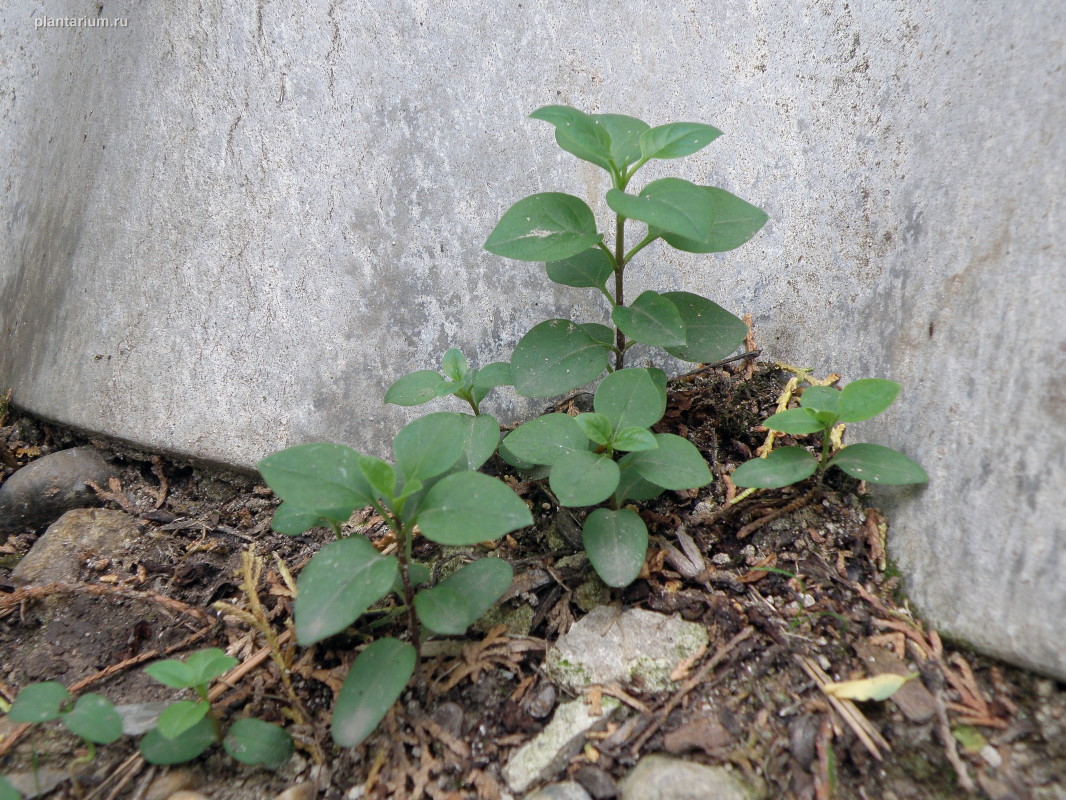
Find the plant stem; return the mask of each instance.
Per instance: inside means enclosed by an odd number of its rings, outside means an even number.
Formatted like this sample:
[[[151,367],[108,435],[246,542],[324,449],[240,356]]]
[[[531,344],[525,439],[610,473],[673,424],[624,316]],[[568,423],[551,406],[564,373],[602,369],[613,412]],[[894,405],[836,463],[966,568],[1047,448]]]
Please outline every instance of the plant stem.
[[[420,629],[414,603],[414,590],[410,578],[409,567],[413,559],[413,536],[412,531],[399,523],[395,529],[401,544],[399,560],[400,560],[401,578],[404,590],[404,600],[406,607],[408,619],[408,627],[416,653],[416,676],[420,673],[419,669],[421,654]]]
[[[223,737],[220,724],[212,706],[205,685],[198,685],[193,689],[202,701],[207,704],[207,711],[206,715],[212,725],[217,742],[223,742]]]
[[[336,537],[338,540],[343,538],[341,531],[340,525],[330,519],[329,524]]]
[[[624,234],[625,217],[617,214],[616,221],[615,262],[615,290],[614,305],[619,306],[624,305],[624,283],[623,279],[625,263]],[[624,365],[625,336],[616,324],[615,329],[615,342],[616,349],[615,370],[622,369]]]

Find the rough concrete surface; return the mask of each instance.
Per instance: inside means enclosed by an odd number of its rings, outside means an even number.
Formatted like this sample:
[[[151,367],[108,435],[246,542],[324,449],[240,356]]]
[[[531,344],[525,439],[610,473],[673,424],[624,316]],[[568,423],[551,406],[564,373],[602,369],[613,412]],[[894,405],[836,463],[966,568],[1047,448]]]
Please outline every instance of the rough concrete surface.
[[[852,436],[898,446],[930,470],[929,488],[883,494],[894,521],[890,544],[915,602],[941,629],[994,653],[1066,679],[1066,614],[1031,611],[1066,608],[1066,335],[1064,73],[1065,12],[1060,0],[1033,0],[1021,13],[1009,4],[891,0],[866,4],[822,0],[790,5],[743,2],[617,2],[603,25],[600,6],[557,1],[518,4],[337,2],[153,4],[108,0],[99,16],[127,19],[125,28],[35,27],[41,6],[5,4],[0,24],[0,384],[14,387],[16,403],[48,417],[155,448],[243,466],[286,444],[328,438],[379,452],[411,412],[380,404],[386,385],[409,370],[433,366],[448,345],[461,346],[476,364],[507,356],[520,333],[547,316],[606,317],[587,292],[545,285],[536,266],[493,257],[479,247],[508,205],[533,191],[564,190],[597,202],[607,185],[596,169],[554,148],[550,126],[525,117],[545,102],[633,114],[653,123],[684,119],[712,122],[727,134],[696,157],[646,168],[648,179],[669,173],[725,187],[767,210],[772,222],[744,249],[718,256],[691,256],[652,246],[632,288],[683,288],[708,294],[738,313],[750,311],[769,356],[855,377],[887,377],[905,385],[900,399],[885,417],[856,427]],[[485,404],[503,416],[534,407],[505,400]],[[47,14],[86,14],[83,4],[56,3]]]

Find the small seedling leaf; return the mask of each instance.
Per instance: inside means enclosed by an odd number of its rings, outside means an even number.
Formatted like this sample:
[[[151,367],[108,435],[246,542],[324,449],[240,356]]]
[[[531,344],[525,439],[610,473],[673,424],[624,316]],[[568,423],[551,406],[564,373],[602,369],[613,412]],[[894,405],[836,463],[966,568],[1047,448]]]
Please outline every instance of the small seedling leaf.
[[[742,487],[769,488],[778,488],[804,480],[814,474],[819,463],[816,457],[801,447],[782,447],[773,451],[765,458],[755,458],[741,465],[733,472],[731,477],[735,485]]]
[[[629,463],[644,479],[665,489],[676,490],[696,488],[706,485],[713,479],[705,460],[694,445],[682,437],[672,434],[654,434],[657,448],[633,453],[629,456]]]
[[[511,585],[513,570],[508,563],[498,558],[482,558],[465,565],[436,586],[418,593],[414,601],[419,618],[428,629],[440,635],[461,635],[495,603]]]
[[[327,526],[330,522],[315,512],[299,508],[289,501],[285,501],[276,509],[272,522],[272,529],[276,532],[290,536],[297,536],[314,527]]]
[[[196,685],[194,673],[184,662],[172,659],[156,662],[144,668],[144,672],[160,683],[169,687],[179,689],[190,688]]]
[[[719,130],[707,124],[684,122],[677,122],[654,127],[644,132],[638,141],[643,158],[673,159],[696,153],[723,133]]]
[[[552,192],[532,195],[519,201],[506,212],[485,243],[484,248],[494,254],[519,260],[552,262],[569,258],[597,245],[603,238],[596,230],[596,222],[592,211],[582,200],[569,194]]]
[[[608,127],[598,122],[596,118],[569,106],[549,105],[540,108],[530,114],[530,118],[546,121],[556,127],[556,141],[561,148],[579,158],[611,171],[612,142]]]
[[[915,672],[908,675],[884,674],[865,679],[831,683],[822,686],[823,691],[827,694],[836,698],[862,701],[871,700],[883,701],[889,698],[907,682],[920,674]]]
[[[586,520],[583,529],[583,545],[599,577],[610,587],[626,587],[637,577],[644,562],[648,541],[647,528],[639,516],[630,509],[613,510],[595,509]]]
[[[238,659],[227,655],[220,648],[207,648],[193,653],[188,656],[185,662],[190,671],[193,681],[192,686],[205,686],[238,664]]]
[[[329,543],[315,555],[301,573],[297,582],[298,590],[295,606],[296,633],[298,642],[305,647],[343,630],[390,590],[398,568],[395,556],[383,556],[364,538],[352,537]]]
[[[355,508],[370,504],[373,492],[358,467],[359,454],[347,446],[328,443],[318,443],[291,447],[273,454],[260,461],[257,466],[268,486],[281,498],[308,512],[314,512],[327,519],[342,522],[347,520]]]
[[[139,751],[148,763],[159,765],[169,765],[187,762],[197,757],[216,742],[215,730],[209,718],[205,717],[181,735],[170,739],[163,736],[158,729],[154,729],[144,736],[139,743]]]
[[[231,726],[223,742],[224,749],[236,760],[242,763],[252,765],[264,765],[274,770],[287,762],[294,752],[294,744],[290,735],[280,726],[254,718],[245,718],[237,721]]]
[[[549,485],[562,505],[573,507],[594,505],[603,501],[611,496],[617,487],[619,480],[619,467],[613,460],[604,454],[598,454],[586,450],[570,452],[556,461],[552,467],[549,479]]]
[[[480,403],[492,388],[512,385],[511,367],[509,362],[493,362],[483,367],[477,371],[473,381],[473,393],[475,401]]]
[[[763,425],[772,430],[797,435],[815,433],[824,429],[824,425],[815,411],[809,408],[796,408],[776,413],[764,421]]]
[[[427,494],[418,517],[418,523],[423,535],[432,541],[448,545],[469,545],[498,538],[506,533],[532,524],[532,518],[528,508],[518,495],[500,480],[477,472],[459,472],[446,477],[432,487]]]
[[[173,739],[184,733],[198,723],[209,712],[210,704],[204,701],[195,701],[182,700],[174,703],[167,707],[160,715],[157,722],[156,729],[165,739]]]
[[[538,324],[522,337],[512,355],[511,364],[515,390],[521,395],[529,397],[544,397],[562,394],[593,381],[607,368],[609,351],[583,327],[567,320],[553,319]]]
[[[839,418],[841,422],[850,423],[863,421],[878,415],[890,406],[900,391],[900,385],[892,381],[880,379],[860,379],[849,384],[840,392],[839,407]]]
[[[607,130],[610,137],[610,156],[615,165],[619,170],[623,170],[631,164],[639,161],[642,155],[640,141],[642,135],[650,129],[648,124],[631,116],[612,114],[595,114],[590,116],[600,125]]]
[[[575,451],[586,451],[588,447],[588,437],[574,418],[562,413],[552,413],[541,416],[521,425],[504,438],[502,447],[511,455],[525,463],[551,465],[568,453]]]
[[[396,487],[396,477],[393,468],[382,460],[372,456],[360,456],[358,463],[362,473],[377,497],[391,498],[395,495]]]
[[[650,430],[637,426],[630,426],[619,431],[613,442],[613,447],[617,450],[628,452],[634,452],[658,448],[658,444]]]
[[[646,291],[637,297],[630,306],[615,306],[612,311],[612,319],[625,335],[640,343],[655,346],[671,346],[678,347],[686,344],[686,332],[680,313],[674,304],[654,291]]]
[[[615,335],[613,329],[605,325],[598,323],[581,323],[577,325],[597,343],[606,348],[613,346]]]
[[[603,287],[613,272],[613,266],[611,260],[601,249],[594,247],[569,258],[545,263],[547,275],[553,282],[577,288],[594,288]]]
[[[500,439],[500,427],[495,418],[487,414],[481,414],[475,417],[467,416],[469,421],[464,443],[463,455],[459,460],[466,470],[476,471],[488,460],[497,449]]]
[[[922,467],[904,454],[890,448],[874,444],[854,444],[841,449],[829,462],[829,466],[836,466],[852,477],[873,483],[891,485],[919,484],[928,482],[928,475]]]
[[[72,698],[66,687],[55,681],[30,684],[21,690],[12,704],[7,716],[12,722],[27,723],[39,723],[54,720],[60,716],[62,707]]]
[[[685,326],[686,344],[677,347],[671,346],[664,348],[674,357],[691,362],[712,362],[729,356],[743,341],[748,332],[744,322],[713,302],[696,294],[685,292],[666,292],[661,295],[676,307]]]
[[[467,360],[460,350],[456,348],[451,348],[447,350],[442,358],[442,373],[453,381],[461,382],[469,369],[469,365]]]
[[[687,252],[701,254],[723,252],[735,249],[746,243],[764,226],[768,219],[765,212],[730,193],[717,187],[701,186],[710,206],[710,220],[698,237],[692,237],[668,231],[661,232],[662,238],[675,249]]]
[[[607,205],[619,215],[644,222],[650,227],[665,233],[674,233],[686,238],[699,240],[709,235],[714,218],[714,206],[711,197],[704,192],[704,188],[678,178],[663,178],[648,184],[637,196],[613,188],[606,193]]]
[[[382,638],[370,644],[355,660],[342,686],[333,712],[332,735],[335,742],[342,747],[354,747],[366,739],[373,731],[402,692],[414,672],[416,653],[413,646],[393,638]]]
[[[441,388],[446,384],[445,377],[433,370],[418,370],[400,378],[391,385],[385,395],[384,402],[404,406],[413,406],[425,403],[439,396]]]
[[[829,386],[810,386],[803,391],[800,401],[801,408],[809,409],[815,412],[826,412],[837,416],[841,395],[840,390]]]
[[[661,391],[657,378],[650,369],[630,368],[613,372],[605,378],[597,389],[594,399],[594,410],[608,418],[615,432],[632,426],[648,428],[660,420],[665,412],[665,393]]]
[[[99,744],[110,744],[120,738],[123,732],[122,720],[114,705],[106,698],[96,693],[89,693],[79,697],[71,711],[63,715],[63,723],[71,732],[85,740]]]
[[[407,479],[417,478],[422,481],[441,475],[454,466],[463,453],[469,423],[467,415],[450,412],[437,412],[418,418],[404,427],[394,438],[393,447],[398,467]]]
[[[594,443],[600,445],[607,445],[612,435],[612,425],[609,419],[602,414],[596,413],[581,413],[574,418],[586,436]]]

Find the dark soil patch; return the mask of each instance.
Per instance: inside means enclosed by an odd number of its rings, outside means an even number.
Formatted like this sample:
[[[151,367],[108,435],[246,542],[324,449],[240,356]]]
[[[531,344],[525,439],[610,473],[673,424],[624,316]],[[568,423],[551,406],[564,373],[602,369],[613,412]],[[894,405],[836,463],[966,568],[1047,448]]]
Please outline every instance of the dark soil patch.
[[[240,767],[218,751],[192,765],[206,780],[200,790],[212,798],[265,798],[298,781],[313,781],[321,798],[507,797],[499,769],[511,753],[544,727],[559,696],[540,670],[546,647],[597,600],[676,614],[706,625],[712,645],[667,694],[620,686],[631,709],[574,756],[565,772],[603,792],[646,753],[665,751],[704,763],[729,765],[770,798],[1030,798],[1044,800],[1066,796],[1066,692],[1056,683],[944,643],[910,611],[883,557],[881,519],[861,485],[836,471],[825,483],[759,493],[733,506],[726,475],[763,443],[759,422],[774,411],[786,374],[762,365],[746,377],[742,367],[687,375],[673,382],[668,412],[658,430],[687,436],[704,453],[719,479],[699,492],[671,493],[639,507],[653,537],[645,572],[626,590],[612,593],[596,581],[580,554],[580,511],[560,509],[544,484],[517,479],[496,461],[494,469],[530,503],[537,525],[497,542],[496,551],[515,566],[516,579],[506,601],[476,636],[430,642],[423,664],[424,689],[408,691],[370,741],[351,751],[334,748],[328,735],[332,698],[380,609],[346,632],[308,650],[285,645],[295,689],[310,722],[292,724],[276,665],[266,655],[263,636],[238,619],[211,610],[217,600],[248,608],[240,572],[243,550],[262,557],[263,575],[254,589],[279,636],[290,626],[292,598],[274,556],[295,574],[329,537],[323,532],[290,539],[268,530],[276,500],[251,476],[204,469],[97,442],[122,469],[118,484],[106,488],[103,503],[133,515],[144,532],[142,548],[118,566],[87,553],[80,583],[42,598],[10,584],[10,569],[34,542],[35,533],[12,537],[0,550],[0,691],[8,702],[26,683],[52,679],[129,704],[174,699],[174,693],[146,679],[140,667],[161,653],[217,645],[256,665],[216,702],[227,718],[249,715],[285,723],[298,742],[298,755],[278,772]],[[138,764],[132,739],[101,749],[96,761],[52,792],[55,797],[143,797],[158,769]],[[69,768],[79,744],[54,726],[42,726],[13,740],[15,725],[0,719],[0,773]],[[22,416],[0,429],[2,476],[35,458],[85,441],[74,433]],[[889,701],[836,705],[821,689],[821,682],[913,669],[920,676]],[[383,550],[391,546],[382,522],[366,511],[348,526]],[[446,568],[471,554],[420,542],[417,556]],[[588,398],[577,394],[556,410],[582,411]]]

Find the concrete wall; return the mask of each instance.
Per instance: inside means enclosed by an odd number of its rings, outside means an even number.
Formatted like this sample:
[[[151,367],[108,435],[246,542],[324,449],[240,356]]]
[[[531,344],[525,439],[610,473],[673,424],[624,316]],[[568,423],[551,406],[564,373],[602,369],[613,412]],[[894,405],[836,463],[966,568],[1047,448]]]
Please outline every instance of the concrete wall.
[[[545,286],[536,267],[490,256],[479,246],[510,203],[534,191],[563,190],[594,200],[607,188],[597,169],[555,149],[550,127],[524,116],[546,102],[631,114],[655,124],[684,119],[712,122],[727,134],[698,156],[645,170],[720,185],[767,209],[772,221],[749,245],[731,254],[701,258],[649,247],[649,288],[690,288],[755,317],[761,344],[775,357],[858,378],[888,376],[905,384],[901,399],[884,419],[857,427],[854,436],[898,446],[925,464],[933,479],[925,490],[885,493],[894,520],[892,547],[916,603],[944,629],[994,653],[1066,678],[1066,339],[1064,61],[1066,22],[1059,0],[1015,4],[917,1],[703,2],[316,2],[154,4],[103,0],[102,17],[127,19],[126,28],[34,28],[44,10],[19,2],[0,9],[0,201],[5,234],[0,240],[0,384],[14,386],[16,402],[44,415],[150,447],[245,466],[285,444],[328,438],[381,452],[408,412],[380,404],[385,386],[410,369],[432,366],[452,343],[483,362],[507,356],[520,333],[553,314],[602,319],[580,290]],[[94,16],[96,6],[72,3],[47,9],[50,15]],[[505,415],[530,408],[508,400],[490,409]]]

